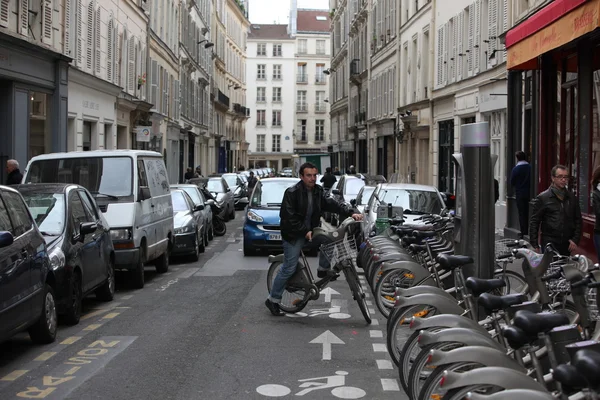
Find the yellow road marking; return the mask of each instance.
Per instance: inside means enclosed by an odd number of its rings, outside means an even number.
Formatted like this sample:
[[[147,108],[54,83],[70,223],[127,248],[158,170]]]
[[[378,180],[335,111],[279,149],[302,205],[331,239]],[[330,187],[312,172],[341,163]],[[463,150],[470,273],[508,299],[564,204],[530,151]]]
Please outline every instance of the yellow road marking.
[[[107,312],[110,310],[106,309],[101,309],[99,310],[98,310],[82,316],[81,315],[80,320],[85,320]]]
[[[62,341],[60,344],[67,345],[73,344],[74,343],[81,339],[81,337],[77,336],[71,336],[73,337],[69,337]]]
[[[16,370],[12,372],[1,378],[0,381],[14,381],[22,376],[28,372],[30,372],[27,370]]]
[[[34,361],[45,361],[49,359],[55,355],[57,353],[55,352],[45,352],[41,354],[36,358],[35,357]]]
[[[66,372],[65,371],[65,375],[72,375],[77,372],[77,371],[82,368],[79,366],[75,366],[77,367],[72,367],[71,369]]]
[[[110,319],[114,318],[120,314],[121,313],[115,312],[114,313],[110,313],[104,316],[103,319]]]
[[[103,324],[90,324],[90,325],[83,329],[83,331],[92,331],[96,329],[102,325]]]

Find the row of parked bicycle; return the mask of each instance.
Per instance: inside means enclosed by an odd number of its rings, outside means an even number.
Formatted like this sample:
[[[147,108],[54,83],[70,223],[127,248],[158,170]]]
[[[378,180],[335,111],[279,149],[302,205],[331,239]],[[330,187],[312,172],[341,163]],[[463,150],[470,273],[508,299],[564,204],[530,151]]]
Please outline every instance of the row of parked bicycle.
[[[452,216],[423,216],[424,225],[407,225],[396,219],[383,234],[366,239],[359,248],[357,263],[364,271],[379,310],[387,320],[387,349],[398,371],[401,384],[408,397],[413,400],[452,399],[524,400],[545,399],[598,399],[600,392],[600,331],[597,290],[600,285],[600,267],[584,256],[562,257],[549,245],[542,254],[536,253],[526,241],[502,239],[496,243],[496,260],[491,279],[482,279],[470,276],[473,261],[471,257],[454,254]],[[515,271],[519,263],[522,274]]]

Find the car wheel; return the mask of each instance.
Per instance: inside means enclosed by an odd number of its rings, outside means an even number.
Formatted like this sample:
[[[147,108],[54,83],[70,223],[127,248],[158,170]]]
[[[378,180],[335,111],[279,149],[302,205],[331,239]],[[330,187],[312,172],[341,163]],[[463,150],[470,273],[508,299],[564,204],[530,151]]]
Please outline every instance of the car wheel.
[[[203,236],[204,240],[205,247],[209,245],[208,230],[208,228],[205,228],[205,232]]]
[[[79,322],[81,314],[83,292],[82,291],[82,281],[80,273],[78,271],[74,271],[71,279],[69,296],[68,303],[65,310],[64,318],[64,322],[69,325],[75,325]]]
[[[155,268],[158,274],[159,273],[165,273],[168,271],[169,265],[170,246],[168,245],[167,249],[163,252],[163,254],[156,259],[155,264]]]
[[[198,248],[200,253],[204,253],[205,251],[205,244],[204,233],[203,235],[201,231],[200,233],[201,237],[196,239],[197,244],[197,248]]]
[[[255,254],[255,252],[253,248],[246,244],[246,243],[244,240],[243,247],[243,252],[244,256],[251,256]]]
[[[103,285],[97,289],[96,288],[95,294],[98,300],[103,301],[112,301],[114,297],[115,289],[116,289],[114,268],[113,261],[109,260],[107,267],[107,279]]]
[[[233,206],[231,210],[230,218],[231,220],[235,219],[235,215],[236,209],[235,211],[235,206]]]
[[[32,341],[39,344],[45,344],[54,342],[56,337],[57,327],[57,315],[55,299],[53,289],[46,283],[44,286],[44,299],[40,316],[36,323],[29,328],[28,332]]]
[[[198,235],[196,235],[194,245],[194,253],[192,253],[191,258],[194,262],[198,261],[200,256],[200,246],[198,238]]]
[[[214,227],[212,225],[212,219],[210,222],[210,229],[208,235],[209,242],[210,240],[211,242],[214,238]]]
[[[144,273],[145,264],[144,266],[145,259],[145,250],[143,246],[140,247],[138,263],[134,269],[130,271],[131,275],[131,283],[134,288],[139,289],[143,289],[145,280]]]

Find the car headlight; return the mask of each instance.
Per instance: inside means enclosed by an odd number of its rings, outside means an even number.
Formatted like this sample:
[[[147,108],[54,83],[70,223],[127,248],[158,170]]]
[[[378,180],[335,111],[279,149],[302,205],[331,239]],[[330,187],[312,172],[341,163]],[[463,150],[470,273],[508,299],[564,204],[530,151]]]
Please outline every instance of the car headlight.
[[[59,247],[56,247],[50,252],[49,257],[51,266],[53,270],[55,270],[59,268],[64,267],[66,261],[65,256],[63,252]]]
[[[194,231],[194,226],[188,225],[186,226],[185,226],[177,228],[174,229],[175,234],[181,234],[190,233]]]
[[[126,241],[131,240],[131,229],[127,228],[125,229],[111,229],[110,231],[111,239],[114,241]]]
[[[253,211],[249,211],[247,214],[247,218],[252,221],[255,222],[262,222],[264,221],[263,218],[254,212]]]

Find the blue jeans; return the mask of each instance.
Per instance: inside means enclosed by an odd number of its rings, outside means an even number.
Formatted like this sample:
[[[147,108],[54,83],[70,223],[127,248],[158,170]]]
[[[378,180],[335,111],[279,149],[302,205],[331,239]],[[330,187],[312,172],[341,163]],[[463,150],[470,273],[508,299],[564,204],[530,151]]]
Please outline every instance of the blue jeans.
[[[273,282],[270,295],[269,296],[269,300],[275,303],[280,303],[287,282],[295,273],[302,248],[306,245],[306,238],[301,238],[296,240],[293,243],[283,240],[283,245],[284,259],[279,271]],[[318,270],[330,270],[330,265],[326,257],[320,253],[319,256],[319,265]]]

